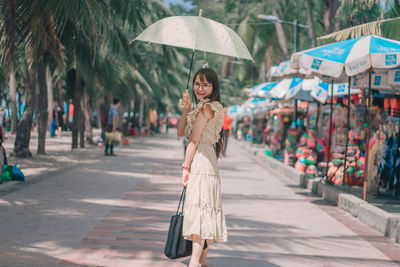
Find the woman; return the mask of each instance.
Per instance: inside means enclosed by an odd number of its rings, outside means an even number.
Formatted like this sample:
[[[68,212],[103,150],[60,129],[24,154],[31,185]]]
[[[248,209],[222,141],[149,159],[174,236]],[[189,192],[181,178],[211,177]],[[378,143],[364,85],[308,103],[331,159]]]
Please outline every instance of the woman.
[[[184,210],[183,235],[185,239],[193,240],[192,255],[189,265],[191,267],[206,264],[208,250],[211,240],[215,242],[227,242],[227,233],[225,219],[222,210],[221,201],[220,178],[217,163],[217,159],[223,151],[223,134],[222,127],[224,119],[224,113],[223,108],[220,102],[220,91],[218,77],[213,69],[205,68],[198,71],[195,75],[193,81],[193,87],[196,104],[196,106],[192,111],[190,98],[188,93],[184,94],[182,98],[182,102],[184,109],[178,128],[178,136],[187,136],[189,140],[186,151],[185,159],[183,164],[182,185],[187,188]],[[207,242],[208,248],[203,250],[204,242]]]

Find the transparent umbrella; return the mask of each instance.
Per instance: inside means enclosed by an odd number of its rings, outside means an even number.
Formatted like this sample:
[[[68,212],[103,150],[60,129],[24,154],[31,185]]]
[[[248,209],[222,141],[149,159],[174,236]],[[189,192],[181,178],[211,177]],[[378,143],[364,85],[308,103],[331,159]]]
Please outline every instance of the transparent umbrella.
[[[241,39],[232,29],[227,26],[207,18],[202,17],[202,10],[200,10],[199,16],[176,16],[168,17],[156,22],[148,27],[140,34],[134,40],[173,46],[191,49],[193,50],[192,55],[187,85],[187,90],[189,87],[189,83],[193,62],[194,55],[195,51],[202,51],[249,60],[253,60],[249,51],[244,43]]]

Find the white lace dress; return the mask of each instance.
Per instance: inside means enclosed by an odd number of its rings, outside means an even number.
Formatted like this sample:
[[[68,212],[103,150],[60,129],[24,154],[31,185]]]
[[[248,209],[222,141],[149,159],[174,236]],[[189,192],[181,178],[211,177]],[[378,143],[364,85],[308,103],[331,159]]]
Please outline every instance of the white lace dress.
[[[219,141],[220,133],[224,119],[224,113],[222,105],[218,102],[211,102],[208,99],[200,101],[194,110],[187,115],[187,124],[185,130],[185,135],[189,138],[197,114],[205,104],[210,106],[214,112],[214,117],[208,122],[203,131],[192,162],[191,167],[186,194],[184,210],[183,235],[185,239],[191,240],[193,234],[198,235],[198,238],[212,240],[215,242],[227,242],[227,232],[225,218],[222,209],[221,197],[220,180],[216,154],[213,145]]]

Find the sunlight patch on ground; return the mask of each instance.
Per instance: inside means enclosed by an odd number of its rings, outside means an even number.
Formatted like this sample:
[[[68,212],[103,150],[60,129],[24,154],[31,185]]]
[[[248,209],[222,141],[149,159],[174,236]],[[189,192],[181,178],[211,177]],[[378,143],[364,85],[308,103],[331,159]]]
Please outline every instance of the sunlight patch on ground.
[[[38,253],[44,254],[53,257],[61,259],[67,252],[71,250],[71,248],[65,247],[63,247],[57,244],[57,242],[51,241],[43,241],[45,242],[41,242],[30,244],[32,245],[28,247],[24,247],[18,248],[22,251]]]
[[[86,198],[84,199],[77,199],[73,200],[76,201],[93,204],[97,204],[109,206],[130,207],[137,207],[137,205],[135,202],[135,201],[126,200],[112,199],[100,199]]]
[[[9,201],[4,199],[0,199],[0,206],[15,206],[32,205],[36,205],[40,202],[38,200],[28,199],[24,199],[17,201]]]
[[[2,199],[0,199],[0,205],[3,206],[12,206],[12,205],[9,201]]]
[[[47,172],[49,172],[57,170],[56,168],[48,168],[44,167],[46,168],[33,168],[25,169],[23,170],[26,177],[27,176],[34,176]]]
[[[108,171],[102,170],[102,174],[107,174],[111,176],[124,176],[136,178],[151,178],[155,176],[150,174],[145,173],[127,172],[112,171]],[[93,169],[85,168],[85,172],[97,173],[100,171]]]
[[[41,212],[45,215],[52,216],[57,216],[59,215],[71,217],[78,217],[86,215],[85,213],[74,210],[68,209],[54,209],[52,210],[44,210]]]

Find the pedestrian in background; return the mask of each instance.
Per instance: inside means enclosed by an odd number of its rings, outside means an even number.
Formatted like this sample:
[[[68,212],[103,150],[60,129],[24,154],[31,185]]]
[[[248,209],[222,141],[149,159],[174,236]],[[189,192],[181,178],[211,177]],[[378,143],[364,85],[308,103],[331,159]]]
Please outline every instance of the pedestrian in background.
[[[64,113],[61,107],[59,105],[57,108],[57,136],[60,137],[61,137],[61,133],[64,127],[64,121],[63,117]]]
[[[231,116],[227,114],[227,107],[224,107],[224,118],[223,127],[224,139],[224,143],[223,156],[226,156],[227,146],[229,136],[232,135],[232,120]]]
[[[0,183],[2,183],[2,179],[1,178],[4,165],[8,165],[6,153],[6,151],[2,144],[3,142],[4,137],[3,134],[3,129],[4,128],[0,127]]]
[[[54,110],[53,109],[52,113],[50,125],[50,136],[53,137],[56,135],[57,128],[56,115],[56,111]]]
[[[120,99],[118,98],[114,98],[113,101],[113,105],[109,108],[107,123],[105,131],[106,131],[105,146],[105,155],[116,156],[113,151],[114,147],[114,145],[110,143],[109,144],[109,140],[107,140],[107,133],[111,133],[110,132],[114,133],[117,131],[118,125],[118,109],[120,105]]]
[[[223,137],[222,126],[224,119],[224,112],[221,104],[219,83],[217,75],[212,69],[206,68],[199,70],[195,75],[193,81],[193,90],[196,103],[196,107],[192,110],[189,94],[185,93],[182,98],[182,102],[184,109],[178,128],[178,136],[186,136],[189,138],[184,162],[182,165],[183,170],[182,179],[182,184],[186,188],[186,197],[184,207],[184,215],[182,232],[185,239],[192,240],[192,256],[189,265],[191,267],[202,265],[206,265],[207,255],[211,240],[215,242],[227,242],[227,232],[225,218],[222,210],[220,180],[217,159],[222,151],[223,147]],[[204,249],[204,242],[207,242],[208,247]]]

